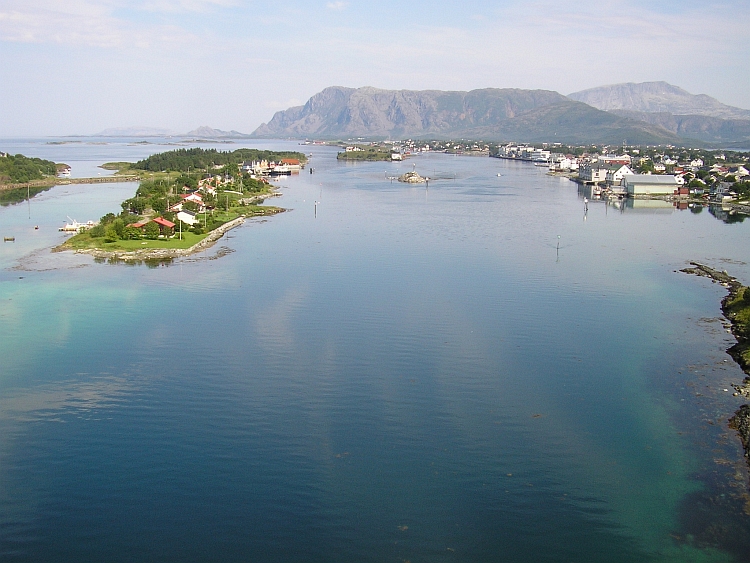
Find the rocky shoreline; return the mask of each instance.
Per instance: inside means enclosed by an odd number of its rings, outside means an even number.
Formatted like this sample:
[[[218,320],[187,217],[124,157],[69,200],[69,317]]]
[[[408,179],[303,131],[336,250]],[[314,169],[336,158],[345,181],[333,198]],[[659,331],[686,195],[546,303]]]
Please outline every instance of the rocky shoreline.
[[[728,290],[728,294],[722,299],[721,305],[723,314],[731,324],[731,331],[738,343],[729,348],[727,352],[743,370],[746,375],[742,383],[732,385],[735,391],[732,396],[750,399],[750,366],[744,353],[750,348],[750,341],[746,329],[739,321],[735,312],[731,310],[730,304],[736,300],[742,292],[744,300],[745,292],[750,290],[725,271],[719,271],[697,262],[690,262],[691,267],[682,269],[682,272],[709,278],[715,283],[719,283]],[[748,465],[750,469],[750,405],[746,404],[741,406],[729,420],[729,427],[737,431],[743,446]]]

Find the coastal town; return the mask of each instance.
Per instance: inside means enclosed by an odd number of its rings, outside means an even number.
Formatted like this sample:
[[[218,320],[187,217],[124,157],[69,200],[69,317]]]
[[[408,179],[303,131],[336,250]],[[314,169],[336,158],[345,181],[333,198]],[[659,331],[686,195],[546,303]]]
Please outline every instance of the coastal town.
[[[344,152],[339,153],[339,159],[363,159],[366,154],[379,154],[378,160],[400,161],[428,153],[440,153],[471,156],[483,156],[526,162],[543,169],[552,175],[563,176],[587,188],[586,194],[595,199],[667,199],[684,203],[690,200],[733,206],[735,210],[750,214],[750,154],[746,152],[687,148],[670,146],[567,146],[560,143],[523,144],[513,143],[498,144],[479,141],[411,140],[363,143],[364,139],[357,139],[358,143],[343,144]],[[400,178],[407,183],[421,183],[427,180],[414,172]]]

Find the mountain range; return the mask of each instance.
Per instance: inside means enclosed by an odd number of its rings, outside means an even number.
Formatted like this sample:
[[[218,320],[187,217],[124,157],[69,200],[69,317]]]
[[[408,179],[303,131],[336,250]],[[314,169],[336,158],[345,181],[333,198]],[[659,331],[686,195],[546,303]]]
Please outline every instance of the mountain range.
[[[250,136],[234,130],[230,131],[225,131],[206,126],[202,126],[182,134],[166,129],[143,127],[111,128],[104,130],[92,136],[99,137],[185,137],[203,139],[236,139],[249,137]]]
[[[600,144],[688,144],[699,145],[708,143],[750,145],[750,111],[726,105],[706,95],[694,95],[665,82],[615,84],[565,95],[549,90],[498,89],[490,88],[466,92],[429,90],[422,91],[386,90],[369,87],[358,88],[330,87],[311,97],[306,104],[277,112],[269,122],[263,124],[253,132],[252,137],[342,139],[359,137],[374,138],[464,138],[529,142],[595,143]]]

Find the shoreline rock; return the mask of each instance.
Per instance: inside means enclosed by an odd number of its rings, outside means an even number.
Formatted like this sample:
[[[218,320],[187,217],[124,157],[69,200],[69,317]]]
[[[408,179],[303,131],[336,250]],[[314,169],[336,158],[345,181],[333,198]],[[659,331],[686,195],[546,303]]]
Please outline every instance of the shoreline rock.
[[[730,321],[731,331],[738,343],[725,350],[740,367],[746,375],[742,383],[731,385],[735,390],[733,396],[737,397],[750,398],[750,367],[743,354],[750,344],[748,337],[743,327],[741,327],[735,316],[729,309],[729,304],[735,300],[741,291],[750,291],[735,278],[731,276],[725,271],[719,271],[697,262],[690,262],[692,267],[682,269],[681,272],[708,278],[726,288],[729,292],[721,301],[722,312],[726,319]],[[736,430],[744,448],[744,455],[747,460],[748,467],[750,470],[750,405],[744,403],[728,421],[730,428]]]

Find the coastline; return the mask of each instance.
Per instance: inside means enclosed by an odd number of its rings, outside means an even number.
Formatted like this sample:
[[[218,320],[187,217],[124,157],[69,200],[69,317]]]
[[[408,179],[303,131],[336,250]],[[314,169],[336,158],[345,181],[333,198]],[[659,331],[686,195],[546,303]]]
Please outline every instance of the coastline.
[[[742,294],[744,299],[745,292],[750,291],[750,288],[743,285],[735,278],[724,271],[719,271],[700,263],[690,261],[691,267],[680,270],[681,272],[711,279],[713,283],[718,283],[727,289],[729,293],[721,300],[721,307],[724,317],[730,322],[732,334],[737,342],[726,351],[745,373],[745,378],[740,384],[731,384],[734,389],[733,396],[750,400],[750,363],[745,356],[750,347],[750,341],[744,327],[732,307],[737,298]],[[744,403],[728,420],[728,426],[737,432],[743,447],[747,465],[750,470],[750,405]]]

